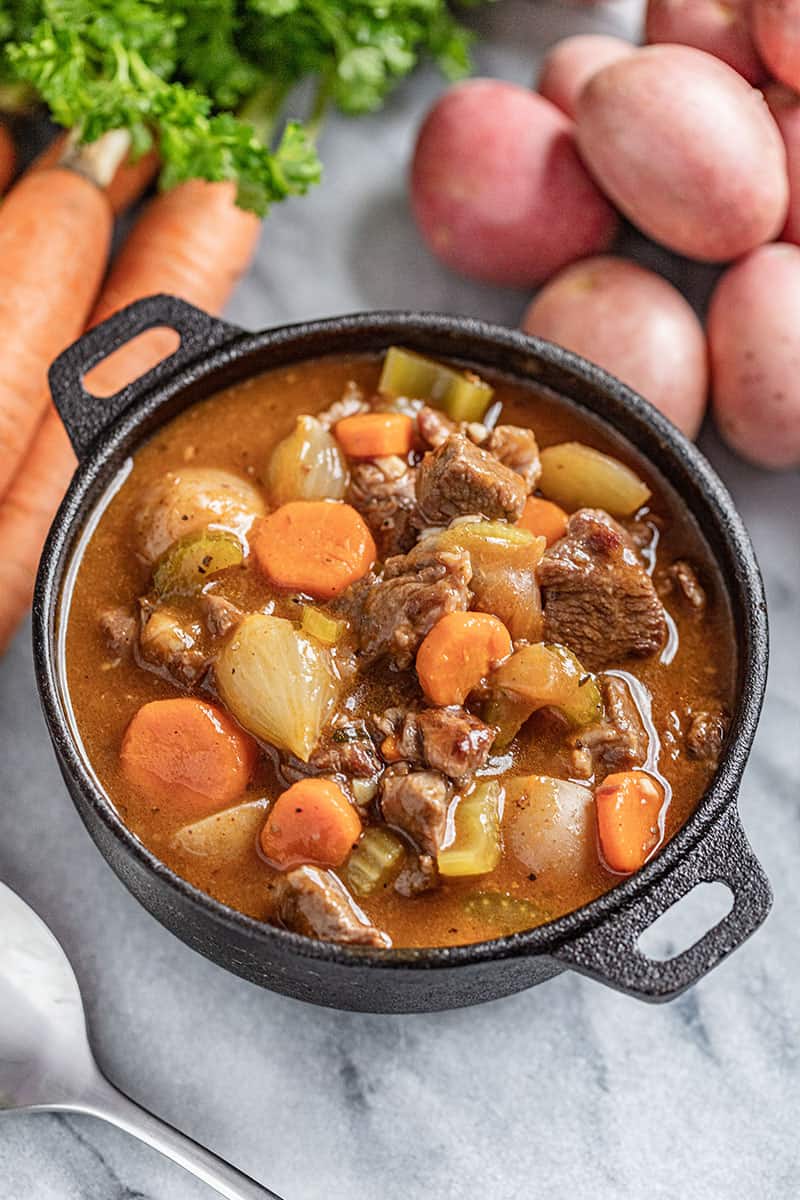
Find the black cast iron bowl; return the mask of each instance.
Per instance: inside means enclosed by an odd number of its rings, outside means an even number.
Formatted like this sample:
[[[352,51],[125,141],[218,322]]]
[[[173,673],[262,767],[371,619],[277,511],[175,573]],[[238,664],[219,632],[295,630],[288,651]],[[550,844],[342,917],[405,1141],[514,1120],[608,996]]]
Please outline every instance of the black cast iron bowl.
[[[750,542],[727,490],[699,452],[663,417],[628,388],[581,358],[540,340],[474,320],[429,314],[381,313],[341,317],[248,334],[173,298],[158,295],[131,306],[84,336],[57,359],[50,373],[51,390],[81,464],[50,531],[39,571],[34,606],[34,653],[41,700],[61,771],[81,817],[106,860],[138,900],[172,932],[212,960],[261,986],[317,1004],[362,1011],[401,1012],[446,1009],[489,1000],[539,983],[569,967],[642,999],[661,1002],[682,992],[728,955],[764,921],[771,904],[770,886],[746,839],[737,811],[738,792],[764,694],[769,649],[763,586]],[[473,945],[434,949],[381,951],[319,942],[272,927],[227,908],[172,873],[124,826],[80,750],[64,682],[62,594],[100,498],[133,450],[159,426],[193,402],[269,368],[324,355],[380,351],[393,343],[491,368],[557,393],[602,418],[655,463],[697,519],[717,558],[730,596],[738,640],[738,698],[723,762],[691,819],[645,868],[587,906],[539,928]],[[637,947],[641,933],[700,882],[719,880],[734,894],[731,911],[691,947],[668,961],[652,961]],[[175,329],[182,340],[176,354],[116,395],[101,401],[84,391],[82,379],[91,367],[138,334],[157,325]]]

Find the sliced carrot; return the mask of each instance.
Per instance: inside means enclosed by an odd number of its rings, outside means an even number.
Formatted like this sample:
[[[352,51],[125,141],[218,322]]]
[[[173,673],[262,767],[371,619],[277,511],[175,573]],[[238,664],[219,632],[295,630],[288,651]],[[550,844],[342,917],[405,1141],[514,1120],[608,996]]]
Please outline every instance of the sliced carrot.
[[[94,325],[136,300],[161,292],[177,296],[215,315],[220,312],[253,257],[262,223],[252,212],[246,212],[235,205],[235,184],[191,180],[157,196],[145,208],[118,254],[90,322]],[[110,395],[140,376],[175,350],[175,334],[167,329],[155,329],[141,335],[89,372],[85,380],[88,390],[99,396]]]
[[[270,811],[260,837],[262,851],[270,863],[281,869],[288,869],[303,864],[334,867],[342,865],[359,839],[362,828],[360,817],[341,789],[332,781],[320,778],[299,780],[277,798]]]
[[[595,791],[599,838],[603,857],[611,870],[628,875],[640,869],[661,840],[662,835],[659,822],[665,796],[662,784],[646,772],[638,769],[609,775]]]
[[[397,737],[393,734],[389,734],[383,739],[380,749],[383,759],[387,762],[392,763],[401,761],[403,757]]]
[[[478,612],[453,612],[442,617],[426,636],[417,653],[416,668],[419,680],[426,697],[434,704],[441,706],[463,704],[470,692],[474,690],[498,663],[510,655],[513,649],[511,638],[504,624],[494,615]]]
[[[135,161],[125,161],[117,169],[111,181],[104,189],[114,214],[119,215],[128,209],[145,191],[155,177],[159,167],[159,159],[156,150],[151,150]],[[57,165],[66,147],[68,137],[67,133],[62,133],[46,146],[30,165],[34,170]]]
[[[368,458],[395,455],[406,456],[412,448],[414,425],[411,417],[407,414],[388,412],[371,412],[347,417],[337,422],[334,428],[334,434],[345,454],[353,458]]]
[[[113,219],[106,195],[93,183],[72,171],[55,168],[24,174],[8,194],[0,208],[0,326],[5,334],[0,382],[0,498],[4,494],[48,407],[47,371],[53,359],[82,332],[107,264]]]
[[[149,701],[137,711],[126,730],[120,753],[122,771],[129,784],[154,804],[169,806],[179,805],[197,816],[213,812],[235,800],[244,790],[252,773],[258,754],[257,744],[218,706],[193,697]]]
[[[347,503],[333,501],[293,501],[283,505],[259,522],[249,539],[259,567],[271,582],[279,588],[300,592],[318,599],[332,599],[367,573],[376,560],[377,551],[369,529],[360,514]]]
[[[559,506],[552,502],[539,497],[531,497],[527,499],[523,512],[516,526],[526,529],[535,535],[544,537],[548,547],[565,535],[568,522],[568,514]]]
[[[0,123],[0,193],[4,192],[13,179],[16,167],[16,151],[14,141],[8,127]]]

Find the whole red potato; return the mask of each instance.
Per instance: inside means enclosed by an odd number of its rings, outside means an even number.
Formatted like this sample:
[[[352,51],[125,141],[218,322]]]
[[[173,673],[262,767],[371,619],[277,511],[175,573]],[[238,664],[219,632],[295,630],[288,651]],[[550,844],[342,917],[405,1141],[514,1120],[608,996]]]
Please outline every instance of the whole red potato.
[[[430,249],[447,265],[466,276],[498,284],[525,286],[543,281],[566,263],[609,246],[617,228],[617,216],[584,167],[575,148],[572,123],[548,101],[520,86],[498,80],[478,79],[455,85],[432,107],[419,132],[411,172],[411,202],[415,219]]]
[[[635,48],[631,43],[615,36],[586,34],[564,38],[549,49],[543,60],[537,84],[537,91],[568,116],[574,119],[578,97],[586,82],[601,68],[632,53]]]
[[[795,89],[800,89],[800,0],[752,0],[751,21],[753,36],[758,50],[771,75],[776,79]]]
[[[789,203],[787,219],[780,239],[800,245],[800,97],[782,84],[771,84],[763,90],[765,97],[782,135],[786,151],[789,186]]]
[[[685,45],[651,45],[598,71],[587,83],[578,99],[577,138],[582,157],[608,197],[647,235],[677,252],[702,261],[724,261],[741,255],[780,233],[786,218],[789,191],[782,137],[761,95],[730,67],[704,52]]]
[[[740,456],[758,465],[774,469],[800,466],[800,333],[800,247],[783,243],[775,243],[760,247],[727,270],[716,287],[709,310],[707,329],[711,362],[713,413],[722,436]]]
[[[522,329],[560,344],[598,364],[632,387],[672,420],[690,439],[696,436],[705,412],[708,381],[706,339],[698,318],[684,297],[662,277],[629,261],[611,256],[600,256],[581,261],[564,269],[538,293],[522,319]]]
[[[646,13],[645,40],[649,43],[681,43],[705,51],[725,62],[751,83],[755,85],[764,79],[766,72],[757,52],[751,35],[749,19],[750,0],[649,0]]]

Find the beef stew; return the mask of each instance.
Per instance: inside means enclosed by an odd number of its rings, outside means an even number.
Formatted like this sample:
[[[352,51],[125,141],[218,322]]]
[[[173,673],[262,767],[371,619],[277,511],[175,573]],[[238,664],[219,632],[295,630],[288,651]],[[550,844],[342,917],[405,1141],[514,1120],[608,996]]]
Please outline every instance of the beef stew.
[[[541,923],[588,902],[652,856],[697,805],[722,753],[736,667],[730,610],[709,550],[672,491],[630,448],[562,400],[507,381],[411,362],[391,351],[385,364],[375,358],[329,359],[278,370],[196,405],[162,428],[136,455],[132,468],[109,502],[83,555],[70,603],[67,651],[68,686],[86,754],[120,814],[141,840],[179,874],[234,908],[310,935],[372,946],[436,946],[477,941]]]

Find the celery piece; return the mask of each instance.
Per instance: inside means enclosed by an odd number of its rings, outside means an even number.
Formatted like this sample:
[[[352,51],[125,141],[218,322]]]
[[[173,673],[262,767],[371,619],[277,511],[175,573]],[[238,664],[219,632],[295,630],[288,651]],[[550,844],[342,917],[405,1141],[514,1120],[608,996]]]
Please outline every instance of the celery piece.
[[[476,921],[489,926],[501,936],[528,929],[542,923],[547,917],[536,904],[505,892],[488,890],[473,892],[464,898],[463,905],[465,912]]]
[[[244,559],[244,551],[239,539],[231,532],[207,528],[189,534],[175,542],[159,559],[154,567],[153,586],[156,593],[161,597],[177,595],[191,595],[200,591],[211,576],[232,567],[240,566]]]
[[[569,512],[585,507],[603,509],[615,517],[629,517],[647,502],[651,494],[650,490],[641,478],[624,463],[590,446],[576,442],[567,442],[546,447],[540,454],[542,471],[538,486],[543,495]]]
[[[420,399],[444,411],[452,420],[471,422],[482,420],[493,396],[493,388],[472,372],[451,368],[411,351],[393,345],[387,351],[379,383],[379,391],[385,394]]]
[[[523,701],[529,704],[528,716],[538,708],[549,706],[559,709],[574,727],[583,727],[598,719],[602,712],[601,696],[594,676],[584,670],[576,656],[564,645],[540,643],[521,647],[494,672],[490,681],[493,697],[487,708],[487,720],[504,728],[509,724],[509,717],[515,717],[524,711]],[[501,699],[505,697],[516,703],[504,705]]]
[[[316,607],[309,605],[303,605],[301,624],[302,631],[327,646],[332,646],[340,639],[345,627],[345,622],[331,617]]]
[[[366,829],[357,845],[350,855],[344,871],[347,884],[360,897],[368,896],[389,883],[398,872],[405,856],[405,848],[403,842],[388,829],[377,826],[373,826]]]
[[[537,706],[534,702],[521,697],[498,691],[489,696],[483,709],[483,718],[486,723],[496,728],[497,732],[493,746],[493,752],[505,751],[527,720],[531,717]]]
[[[440,850],[437,859],[439,871],[445,877],[456,877],[486,874],[497,868],[501,855],[500,809],[501,789],[498,780],[490,780],[476,786],[472,791],[458,801],[455,811],[455,835],[450,843]]]

